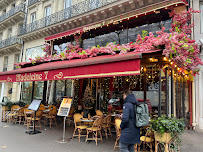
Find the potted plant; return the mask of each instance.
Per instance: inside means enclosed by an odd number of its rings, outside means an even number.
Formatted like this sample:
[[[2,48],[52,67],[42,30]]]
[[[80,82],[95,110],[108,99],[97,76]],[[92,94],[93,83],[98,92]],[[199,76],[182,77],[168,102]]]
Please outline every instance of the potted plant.
[[[178,119],[174,117],[168,117],[164,115],[158,118],[151,119],[151,127],[154,132],[155,140],[161,142],[165,143],[169,143],[172,139],[178,144],[180,144],[181,141],[180,136],[183,132],[184,134],[185,126],[184,119]]]

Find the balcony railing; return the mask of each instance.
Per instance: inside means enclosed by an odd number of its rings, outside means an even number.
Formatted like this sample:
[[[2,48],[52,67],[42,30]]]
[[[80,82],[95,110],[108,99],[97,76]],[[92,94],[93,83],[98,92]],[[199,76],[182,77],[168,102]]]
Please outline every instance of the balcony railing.
[[[7,39],[0,41],[0,48],[2,48],[15,44],[22,44],[22,39],[18,38],[17,35],[12,37],[11,37]]]
[[[3,72],[6,71],[7,71],[7,69],[8,65],[6,64],[4,64],[3,68]]]
[[[60,22],[68,19],[85,13],[93,10],[104,6],[114,2],[118,1],[120,0],[85,0],[81,2],[71,6],[63,10],[46,17],[43,18],[32,23],[22,26],[20,29],[19,35],[23,35],[40,29],[46,27]]]
[[[4,21],[5,20],[10,17],[19,12],[25,12],[25,4],[22,3],[18,5],[7,12],[1,15],[0,18],[0,22]]]
[[[28,6],[30,6],[40,1],[41,0],[29,0],[28,2]]]

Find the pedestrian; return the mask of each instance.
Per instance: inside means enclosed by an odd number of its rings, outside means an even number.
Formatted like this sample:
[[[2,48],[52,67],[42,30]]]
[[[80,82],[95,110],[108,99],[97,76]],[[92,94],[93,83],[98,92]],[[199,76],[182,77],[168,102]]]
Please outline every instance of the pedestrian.
[[[134,104],[138,102],[135,97],[131,90],[127,89],[129,90],[124,91],[123,96],[124,101],[122,119],[121,126],[120,124],[121,130],[121,135],[120,140],[119,147],[122,152],[134,152],[134,145],[138,143],[140,143],[140,128],[136,127],[135,122],[135,111]]]

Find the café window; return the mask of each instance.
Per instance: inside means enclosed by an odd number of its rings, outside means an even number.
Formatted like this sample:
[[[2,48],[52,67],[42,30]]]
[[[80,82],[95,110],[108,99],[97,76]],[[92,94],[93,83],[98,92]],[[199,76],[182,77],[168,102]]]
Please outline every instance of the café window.
[[[33,48],[26,49],[26,52],[25,61],[31,61],[28,59],[32,58],[30,59],[35,59],[37,57],[41,57],[45,56],[46,53],[44,52],[42,48],[44,47],[44,45],[40,45],[42,46],[38,46]]]

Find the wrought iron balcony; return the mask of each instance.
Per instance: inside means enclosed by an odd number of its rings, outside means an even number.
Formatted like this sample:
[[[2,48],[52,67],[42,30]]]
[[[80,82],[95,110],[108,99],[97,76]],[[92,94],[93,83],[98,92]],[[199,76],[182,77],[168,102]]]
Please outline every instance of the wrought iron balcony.
[[[14,15],[19,12],[25,12],[25,4],[22,3],[18,5],[7,12],[1,15],[0,18],[0,22],[1,22]]]
[[[28,6],[30,6],[40,1],[41,0],[29,0],[28,2]]]
[[[21,39],[16,36],[18,35],[11,37],[7,39],[0,41],[0,49],[6,47],[10,46],[11,45],[18,44],[22,44],[22,39]]]
[[[46,17],[43,18],[32,23],[25,25],[20,28],[19,35],[23,35],[40,29],[46,27],[60,22],[71,18],[85,13],[104,6],[114,2],[118,1],[120,0],[85,0],[81,2],[71,6],[63,10]],[[36,0],[32,0],[34,1]]]

